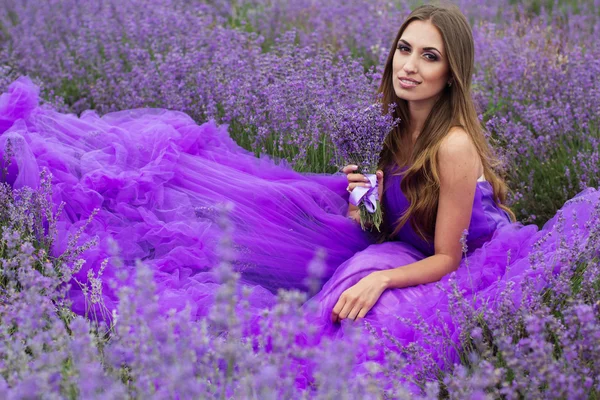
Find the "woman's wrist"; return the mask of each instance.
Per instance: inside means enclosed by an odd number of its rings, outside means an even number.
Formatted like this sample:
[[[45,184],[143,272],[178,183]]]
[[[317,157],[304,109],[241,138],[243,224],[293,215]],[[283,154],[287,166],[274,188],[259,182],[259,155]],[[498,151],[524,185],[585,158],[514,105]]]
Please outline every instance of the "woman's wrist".
[[[388,273],[387,275],[387,270],[383,270],[381,271],[377,271],[373,272],[373,273],[381,283],[382,287],[385,289],[389,289],[391,284],[391,278]]]

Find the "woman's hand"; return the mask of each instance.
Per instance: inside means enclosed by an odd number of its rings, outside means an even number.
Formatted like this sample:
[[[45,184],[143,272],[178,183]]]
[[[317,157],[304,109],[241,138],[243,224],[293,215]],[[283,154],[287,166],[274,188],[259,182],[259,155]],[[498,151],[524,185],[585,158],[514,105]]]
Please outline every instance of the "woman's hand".
[[[357,170],[359,166],[353,165],[348,165],[342,168],[342,172],[346,174],[348,182],[347,191],[350,192],[356,187],[360,186],[369,188],[371,186],[368,180],[365,175],[352,172]],[[360,214],[358,208],[350,203],[348,213],[348,217],[353,218],[358,224],[360,221]],[[378,183],[378,193],[380,201],[381,201],[383,193],[383,171],[377,170],[376,174]]]
[[[353,173],[358,169],[358,165],[348,165],[342,168],[342,172],[345,173],[348,181],[347,191],[350,192],[356,187],[360,186],[370,188],[369,180],[368,180],[365,175],[357,173]]]
[[[385,277],[377,272],[373,272],[363,278],[353,286],[343,292],[332,310],[332,320],[334,323],[339,322],[343,319],[347,318],[353,320],[363,318],[376,303],[387,287],[387,282]]]

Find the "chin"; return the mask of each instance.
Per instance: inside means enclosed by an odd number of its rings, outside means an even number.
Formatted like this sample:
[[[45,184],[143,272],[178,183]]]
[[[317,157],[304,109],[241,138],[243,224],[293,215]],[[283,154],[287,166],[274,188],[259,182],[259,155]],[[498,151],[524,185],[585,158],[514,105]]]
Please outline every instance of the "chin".
[[[418,99],[414,97],[416,96],[410,94],[403,91],[395,91],[396,96],[400,99],[407,101],[419,100]]]
[[[407,101],[418,101],[427,100],[437,96],[441,93],[441,91],[432,95],[430,94],[423,95],[422,93],[410,93],[406,91],[402,90],[396,90],[395,88],[395,93],[398,98]]]

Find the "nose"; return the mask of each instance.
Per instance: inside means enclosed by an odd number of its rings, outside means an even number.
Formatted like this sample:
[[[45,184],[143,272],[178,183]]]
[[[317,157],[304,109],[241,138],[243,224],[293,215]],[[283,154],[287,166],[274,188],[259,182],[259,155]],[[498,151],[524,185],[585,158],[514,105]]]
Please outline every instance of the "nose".
[[[406,73],[407,74],[415,73],[417,72],[416,61],[414,57],[414,54],[411,54],[406,60],[405,65],[404,63],[403,69]]]

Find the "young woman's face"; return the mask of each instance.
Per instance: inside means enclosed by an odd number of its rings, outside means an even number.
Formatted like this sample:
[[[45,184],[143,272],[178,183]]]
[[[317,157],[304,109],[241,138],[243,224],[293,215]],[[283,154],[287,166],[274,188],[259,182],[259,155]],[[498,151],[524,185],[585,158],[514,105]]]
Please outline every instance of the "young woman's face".
[[[449,73],[449,67],[441,34],[435,26],[429,21],[414,20],[406,27],[398,43],[393,59],[393,87],[396,94],[399,98],[409,101],[415,101],[434,100],[445,88],[450,78]]]

